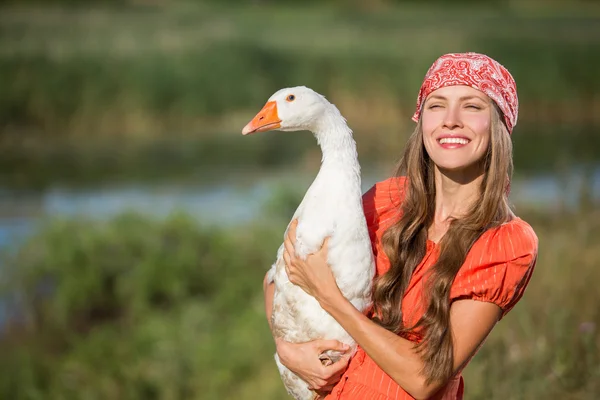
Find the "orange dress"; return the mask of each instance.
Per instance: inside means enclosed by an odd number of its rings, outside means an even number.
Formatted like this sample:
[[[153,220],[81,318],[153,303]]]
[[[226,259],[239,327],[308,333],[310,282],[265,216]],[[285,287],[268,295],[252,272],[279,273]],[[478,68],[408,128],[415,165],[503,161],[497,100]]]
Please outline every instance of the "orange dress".
[[[531,276],[536,261],[538,242],[536,235],[530,226],[518,217],[494,229],[487,230],[473,245],[455,279],[451,289],[450,300],[469,299],[495,303],[502,309],[502,318],[515,305],[522,296]],[[350,362],[347,370],[326,400],[340,399],[351,400],[387,400],[392,399],[405,400],[414,399],[376,364],[360,346]],[[399,219],[405,178],[391,178],[377,184],[363,196],[363,203],[376,261],[377,275],[385,273],[390,267],[389,261],[381,246],[381,238],[386,229]],[[424,275],[435,262],[439,253],[438,245],[428,240],[426,254],[420,264],[415,270],[403,299],[402,306],[405,326],[414,325],[424,312],[423,295]],[[459,400],[463,398],[464,385],[462,377],[459,372],[446,386],[436,398],[447,400]],[[406,339],[417,342],[422,338],[417,332],[407,335],[403,335]]]

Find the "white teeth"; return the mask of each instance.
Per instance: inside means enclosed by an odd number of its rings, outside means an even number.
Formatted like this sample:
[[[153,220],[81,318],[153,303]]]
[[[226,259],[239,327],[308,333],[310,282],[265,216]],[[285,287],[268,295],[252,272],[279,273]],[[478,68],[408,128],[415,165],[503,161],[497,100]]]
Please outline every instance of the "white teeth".
[[[467,139],[463,138],[455,138],[447,137],[439,140],[439,144],[452,143],[465,145],[471,142]]]

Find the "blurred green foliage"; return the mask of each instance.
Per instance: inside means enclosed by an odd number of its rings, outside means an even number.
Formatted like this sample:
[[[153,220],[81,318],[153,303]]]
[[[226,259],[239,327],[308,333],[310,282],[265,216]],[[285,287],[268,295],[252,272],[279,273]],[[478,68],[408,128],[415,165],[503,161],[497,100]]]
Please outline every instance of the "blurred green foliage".
[[[130,214],[105,222],[77,221],[54,221],[10,256],[2,279],[4,295],[18,293],[22,309],[21,324],[14,320],[0,342],[0,398],[15,399],[224,399],[287,399],[272,358],[273,346],[264,317],[261,281],[276,252],[287,219],[300,194],[282,189],[269,203],[260,224],[226,229],[202,225],[186,214],[177,214],[161,221]],[[594,286],[599,277],[600,251],[593,244],[600,240],[600,214],[596,211],[583,215],[544,215],[528,211],[520,214],[533,225],[540,239],[541,250],[536,272],[521,303],[503,319],[465,371],[467,399],[569,398],[594,400],[600,393],[600,313],[597,307],[600,295]]]
[[[410,110],[424,71],[408,68],[408,63],[433,61],[416,53],[412,60],[393,54],[366,57],[360,51],[344,54],[298,56],[290,51],[271,49],[249,41],[226,40],[201,50],[194,50],[181,54],[157,54],[141,57],[107,60],[105,55],[82,55],[55,60],[48,56],[22,55],[0,59],[0,83],[4,89],[0,98],[0,119],[6,126],[30,125],[50,135],[69,132],[69,122],[83,118],[97,118],[99,113],[113,113],[116,122],[120,113],[130,110],[160,121],[159,129],[184,128],[176,122],[182,119],[192,121],[196,118],[212,118],[236,111],[260,107],[278,88],[306,83],[324,94],[337,86],[354,92],[357,97],[367,85],[376,85],[377,89],[399,100],[401,105]],[[519,94],[525,99],[525,108],[534,106],[528,102],[574,101],[576,106],[592,109],[591,101],[600,88],[594,66],[600,62],[600,44],[525,43],[485,38],[485,46],[473,41],[473,48],[484,48],[508,65],[519,83]],[[525,114],[523,118],[531,121],[532,117]],[[532,60],[540,64],[532,68]]]
[[[491,55],[509,68],[518,82],[521,110],[515,137],[531,137],[542,133],[558,139],[567,130],[573,139],[568,147],[556,150],[579,160],[580,150],[598,149],[588,144],[597,138],[600,87],[596,66],[600,61],[600,7],[589,2],[517,2],[457,3],[450,7],[440,3],[390,2],[345,3],[335,2],[299,6],[289,3],[275,5],[270,2],[189,2],[139,2],[71,8],[45,5],[5,6],[0,16],[0,144],[4,185],[38,185],[65,177],[61,165],[66,162],[72,170],[90,170],[89,181],[116,175],[102,162],[108,157],[113,165],[131,164],[139,158],[141,167],[128,169],[138,178],[150,158],[154,164],[162,162],[158,154],[179,154],[183,142],[190,143],[184,155],[172,159],[167,169],[189,170],[189,158],[234,164],[242,158],[256,166],[272,165],[273,156],[283,163],[299,162],[309,150],[308,140],[295,148],[295,156],[275,156],[268,146],[271,141],[239,140],[239,131],[274,91],[285,86],[307,85],[324,94],[340,108],[354,130],[363,162],[389,164],[396,159],[410,130],[415,97],[427,67],[437,56],[450,51],[480,51]],[[548,152],[530,153],[516,164],[530,161],[530,165],[551,165],[558,156]],[[538,138],[522,143],[526,148],[538,145]],[[213,152],[211,143],[218,143],[225,150]],[[86,150],[98,147],[98,155]],[[196,145],[194,140],[205,141],[206,145]]]
[[[582,103],[574,106],[584,106],[600,90],[595,66],[600,60],[600,44],[593,38],[599,34],[595,18],[528,17],[517,15],[483,15],[478,19],[457,13],[441,27],[437,12],[425,17],[419,11],[398,9],[356,15],[350,12],[319,12],[327,9],[316,7],[296,11],[280,7],[247,7],[242,9],[200,8],[166,14],[161,10],[121,17],[124,26],[111,31],[113,11],[103,10],[71,14],[56,12],[54,23],[46,24],[23,20],[3,21],[5,49],[0,56],[0,73],[3,90],[0,99],[0,119],[5,127],[25,125],[51,135],[73,133],[84,134],[73,121],[92,122],[106,116],[116,122],[107,128],[115,134],[135,128],[135,124],[120,126],[120,114],[129,112],[159,122],[152,130],[167,131],[183,119],[188,123],[197,118],[211,118],[241,110],[252,111],[280,87],[304,84],[337,97],[340,90],[348,90],[356,96],[371,89],[396,99],[407,113],[412,107],[417,90],[426,69],[436,57],[447,51],[481,51],[492,55],[508,67],[516,77],[525,109],[534,108],[533,102],[568,100]],[[441,36],[431,43],[431,32]],[[98,132],[102,124],[88,127]],[[523,113],[527,121],[534,117]],[[444,36],[449,29],[454,35]]]
[[[0,184],[7,187],[29,189],[43,189],[57,184],[80,188],[119,181],[152,182],[171,180],[193,180],[196,184],[216,178],[221,174],[293,164],[301,161],[303,152],[308,149],[319,150],[311,135],[303,134],[279,135],[275,134],[261,135],[250,138],[223,134],[200,138],[188,138],[175,135],[147,140],[120,141],[118,146],[110,139],[92,139],[84,141],[76,139],[58,140],[51,143],[36,141],[15,142],[0,158]]]
[[[244,382],[256,379],[257,367],[272,360],[271,340],[263,313],[261,296],[262,278],[273,261],[274,250],[281,235],[271,227],[240,227],[235,232],[199,225],[187,215],[179,214],[162,221],[146,219],[136,215],[122,215],[109,222],[90,226],[90,221],[56,221],[22,247],[11,259],[8,269],[10,277],[3,279],[4,294],[19,292],[25,326],[15,324],[0,342],[3,356],[0,365],[0,398],[15,399],[101,398],[136,399],[230,398]]]

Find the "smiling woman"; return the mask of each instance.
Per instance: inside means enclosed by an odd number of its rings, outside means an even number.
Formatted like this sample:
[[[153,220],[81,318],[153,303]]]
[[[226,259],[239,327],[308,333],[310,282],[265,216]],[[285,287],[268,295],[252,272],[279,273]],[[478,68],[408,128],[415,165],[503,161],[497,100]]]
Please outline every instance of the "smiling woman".
[[[319,388],[328,399],[463,399],[464,387],[461,372],[499,320],[509,312],[521,298],[530,279],[537,257],[538,240],[531,227],[512,212],[508,203],[508,191],[512,169],[512,130],[517,121],[518,103],[515,83],[508,71],[494,60],[482,54],[463,53],[443,55],[429,68],[420,91],[414,116],[417,126],[407,144],[398,169],[398,176],[377,184],[363,196],[364,211],[376,259],[377,272],[373,287],[373,309],[365,316],[343,297],[324,257],[328,246],[302,260],[296,256],[294,231],[288,233],[284,254],[290,281],[311,295],[353,338],[360,346],[340,379],[338,367],[324,365],[311,370],[307,354],[318,357],[311,342],[302,345],[277,342],[277,350],[282,363],[300,376],[322,384]],[[265,290],[268,314],[273,288],[267,286]]]
[[[430,95],[424,105],[422,128],[426,151],[438,167],[445,170],[465,169],[469,167],[477,168],[477,162],[482,159],[489,146],[492,102],[489,98],[477,90],[466,86],[451,86],[436,90],[435,95]],[[452,153],[445,150],[457,150]]]

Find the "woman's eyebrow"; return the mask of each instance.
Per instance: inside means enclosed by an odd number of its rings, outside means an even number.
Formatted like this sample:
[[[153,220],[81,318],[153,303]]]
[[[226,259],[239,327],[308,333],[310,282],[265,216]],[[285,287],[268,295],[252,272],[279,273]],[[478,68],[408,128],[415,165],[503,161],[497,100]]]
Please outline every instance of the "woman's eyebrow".
[[[461,97],[460,98],[459,100],[464,101],[468,100],[477,99],[487,103],[486,99],[482,97],[475,95],[470,95]]]
[[[466,95],[468,96],[463,96],[458,99],[461,101],[471,100],[474,99],[478,99],[484,102],[486,102],[487,101],[483,98],[479,96],[475,95]],[[432,95],[426,100],[429,101],[434,99],[443,100],[447,100],[447,98],[443,96],[437,95]]]
[[[446,97],[437,95],[433,95],[431,96],[427,99],[428,101],[433,99],[446,100],[447,100]]]

